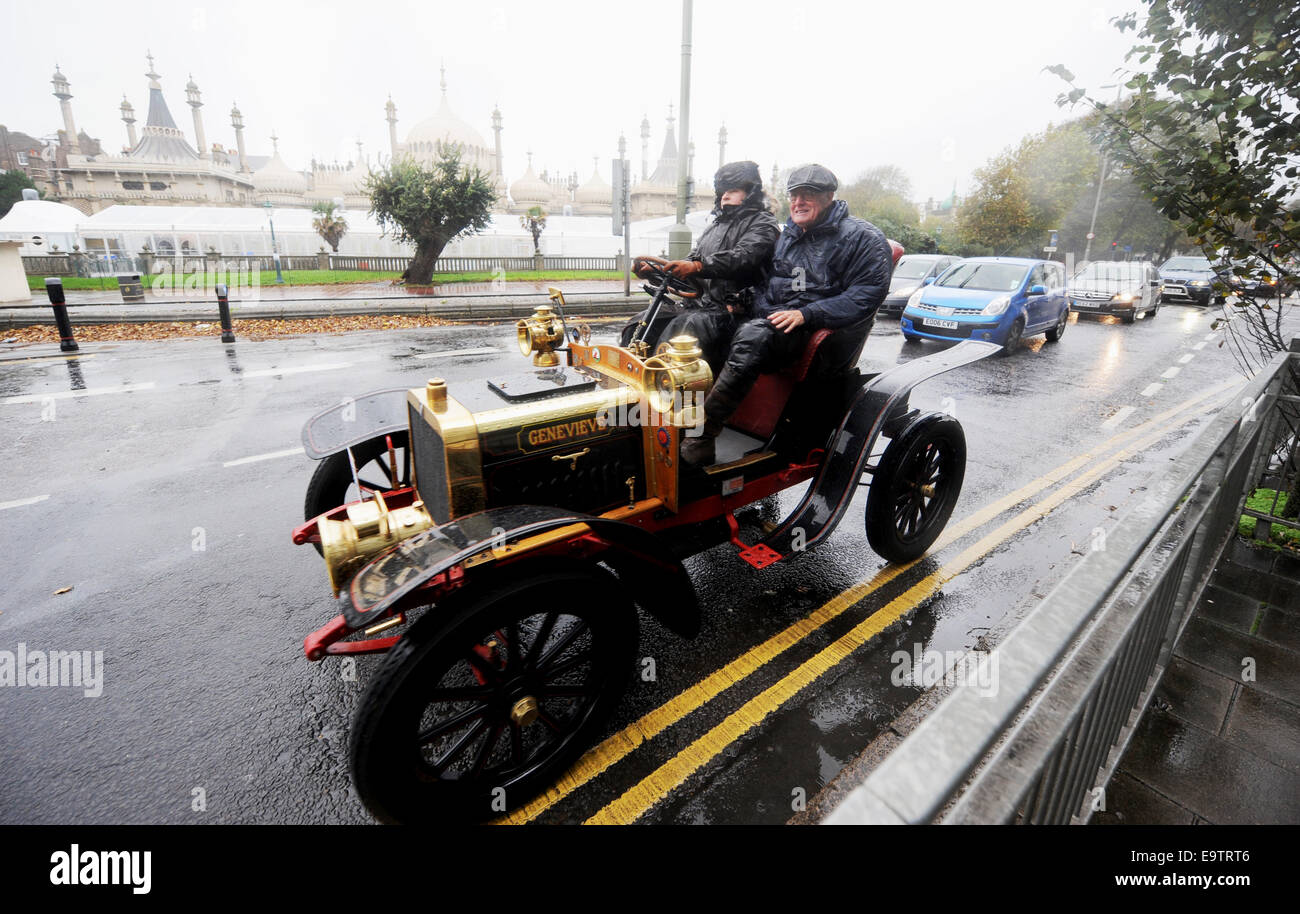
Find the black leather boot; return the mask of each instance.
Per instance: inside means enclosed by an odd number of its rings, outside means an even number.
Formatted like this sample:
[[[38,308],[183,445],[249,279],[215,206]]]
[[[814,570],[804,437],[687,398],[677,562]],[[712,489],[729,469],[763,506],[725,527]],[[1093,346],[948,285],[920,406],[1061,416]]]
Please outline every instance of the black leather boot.
[[[708,467],[716,461],[716,440],[722,429],[724,420],[707,417],[704,423],[702,434],[696,437],[683,437],[680,447],[681,460],[687,465]]]

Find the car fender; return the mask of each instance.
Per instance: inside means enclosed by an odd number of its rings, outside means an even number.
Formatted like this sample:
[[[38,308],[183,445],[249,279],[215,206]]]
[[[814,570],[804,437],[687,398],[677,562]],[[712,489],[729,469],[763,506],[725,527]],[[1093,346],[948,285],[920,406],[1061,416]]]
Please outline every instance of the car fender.
[[[680,560],[671,553],[666,543],[650,532],[628,523],[553,507],[524,505],[494,508],[469,514],[414,535],[380,555],[359,570],[337,598],[339,611],[354,630],[368,625],[425,582],[491,550],[498,560],[517,560],[556,541],[528,543],[530,538],[566,527],[575,527],[573,538],[590,531],[610,546],[590,559],[611,565],[633,599],[646,611],[682,637],[694,637],[700,629],[700,608],[692,583]],[[491,572],[491,564],[468,569],[466,576]],[[582,595],[556,595],[568,599],[579,599]]]
[[[832,532],[848,508],[875,442],[887,423],[898,425],[899,408],[905,408],[910,391],[917,385],[938,375],[998,352],[1001,347],[991,342],[964,340],[951,348],[892,368],[872,378],[859,392],[827,447],[825,460],[804,497],[788,518],[763,538],[762,544],[784,558],[796,552],[809,550]]]
[[[317,460],[352,447],[378,436],[408,429],[406,401],[407,388],[393,388],[368,392],[354,398],[350,397],[314,415],[304,424],[301,435],[304,451],[309,458]]]

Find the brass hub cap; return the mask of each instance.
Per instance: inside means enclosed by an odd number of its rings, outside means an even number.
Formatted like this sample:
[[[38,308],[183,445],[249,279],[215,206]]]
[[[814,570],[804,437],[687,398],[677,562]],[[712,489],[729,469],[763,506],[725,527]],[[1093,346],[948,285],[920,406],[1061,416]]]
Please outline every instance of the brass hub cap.
[[[536,699],[531,696],[525,696],[517,701],[513,706],[510,713],[511,721],[518,726],[525,727],[536,721],[540,713],[540,708]]]

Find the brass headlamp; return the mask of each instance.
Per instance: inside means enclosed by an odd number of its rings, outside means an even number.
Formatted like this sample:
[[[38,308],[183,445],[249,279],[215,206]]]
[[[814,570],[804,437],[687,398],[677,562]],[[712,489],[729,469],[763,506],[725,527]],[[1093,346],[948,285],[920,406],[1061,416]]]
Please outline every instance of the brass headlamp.
[[[660,354],[646,360],[643,378],[643,390],[652,408],[658,412],[672,416],[673,424],[679,426],[695,426],[700,420],[703,403],[713,380],[711,369],[704,359],[696,338],[689,335],[681,335],[671,339]]]
[[[374,493],[374,499],[348,505],[346,509],[347,520],[320,519],[318,523],[322,553],[326,563],[331,587],[336,597],[350,578],[374,556],[401,541],[433,526],[434,522],[423,502],[418,500],[407,507],[390,510],[379,493]]]
[[[560,365],[559,358],[554,351],[564,340],[563,324],[550,303],[538,305],[531,317],[517,321],[517,343],[522,354],[526,356],[532,354],[534,366],[545,368],[554,367]]]

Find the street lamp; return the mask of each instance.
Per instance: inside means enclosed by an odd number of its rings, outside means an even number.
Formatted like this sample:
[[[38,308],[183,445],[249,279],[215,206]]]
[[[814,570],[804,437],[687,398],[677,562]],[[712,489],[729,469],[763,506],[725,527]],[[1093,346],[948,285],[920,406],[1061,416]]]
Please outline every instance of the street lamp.
[[[281,272],[281,263],[274,231],[273,216],[273,205],[270,201],[266,201],[264,205],[270,225],[273,259],[276,272],[276,284],[284,284],[284,280]]]
[[[1089,259],[1091,244],[1095,236],[1095,228],[1102,192],[1102,188],[1108,164],[1108,154],[1103,146],[1103,150],[1098,177],[1098,188],[1086,241],[1083,259],[1086,265]],[[1117,84],[1107,84],[1099,87],[1104,89],[1113,87],[1117,88],[1116,101],[1116,107],[1119,103],[1121,86]]]

